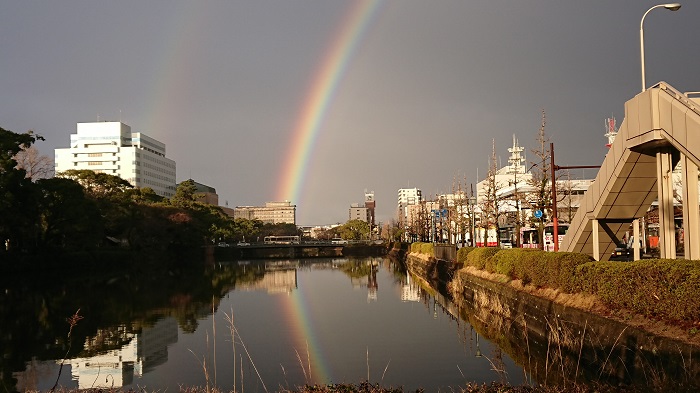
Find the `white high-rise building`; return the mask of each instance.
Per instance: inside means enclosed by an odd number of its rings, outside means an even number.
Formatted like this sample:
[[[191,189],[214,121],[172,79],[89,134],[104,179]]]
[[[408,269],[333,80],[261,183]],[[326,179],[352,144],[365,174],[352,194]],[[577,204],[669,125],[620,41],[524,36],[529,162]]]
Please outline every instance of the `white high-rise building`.
[[[420,189],[414,188],[410,189],[398,189],[398,209],[397,213],[399,222],[406,228],[413,227],[415,223],[415,219],[419,216],[420,210],[422,206],[422,193]],[[415,239],[409,239],[408,237],[403,240],[410,241],[415,241]],[[408,231],[405,235],[408,236]]]
[[[422,199],[422,194],[421,190],[416,188],[410,189],[398,189],[398,208],[399,214],[405,215],[405,208],[410,205],[417,205],[421,203]]]
[[[131,127],[120,122],[91,122],[77,124],[77,133],[70,135],[70,147],[55,149],[55,170],[57,174],[70,169],[86,169],[118,176],[139,188],[150,187],[159,195],[168,198],[174,195],[176,187],[176,165],[174,161],[166,157],[166,151],[165,144],[142,133],[131,131]]]

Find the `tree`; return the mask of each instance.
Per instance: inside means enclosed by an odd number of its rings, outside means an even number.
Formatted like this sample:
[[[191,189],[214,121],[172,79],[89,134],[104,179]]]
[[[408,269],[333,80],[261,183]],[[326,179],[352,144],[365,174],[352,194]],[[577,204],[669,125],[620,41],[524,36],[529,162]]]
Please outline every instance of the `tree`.
[[[261,221],[257,220],[252,220],[240,218],[236,218],[231,223],[233,232],[232,239],[240,241],[245,240],[252,241],[260,236],[260,231],[263,225]]]
[[[17,168],[25,170],[26,176],[34,181],[41,179],[47,179],[53,177],[54,173],[54,165],[53,161],[50,157],[40,154],[39,150],[33,145],[24,148],[17,153],[14,158],[17,162]]]
[[[482,216],[481,222],[486,224],[486,234],[488,234],[488,229],[492,227],[496,229],[497,237],[499,232],[501,218],[508,213],[505,207],[507,203],[506,199],[501,195],[503,188],[507,185],[499,179],[499,174],[498,161],[495,148],[495,138],[492,142],[492,153],[489,160],[489,167],[483,188],[482,187],[483,197],[481,204]]]
[[[367,222],[360,220],[350,220],[343,225],[341,227],[339,231],[341,237],[346,240],[356,240],[369,239],[370,230],[370,226]]]
[[[82,187],[76,182],[70,179],[61,178],[39,179],[37,183],[42,193],[40,205],[40,222],[41,232],[40,236],[42,248],[47,249],[80,249],[98,246],[102,239],[102,218],[95,202],[87,198]]]
[[[20,134],[0,128],[0,243],[0,249],[8,251],[33,248],[36,244],[38,213],[38,203],[39,193],[24,169],[18,167],[18,163],[15,158],[20,151],[27,149],[35,142],[44,138],[31,132]]]
[[[150,187],[145,187],[138,189],[134,189],[134,193],[131,193],[131,198],[134,202],[148,204],[157,203],[161,203],[165,201],[165,198],[156,194],[154,190]]]
[[[532,206],[533,210],[541,210],[548,217],[552,216],[551,188],[549,176],[550,174],[550,154],[547,148],[550,139],[545,135],[546,117],[545,112],[543,108],[541,125],[537,135],[537,148],[532,150],[536,160],[532,164],[531,177],[528,184],[534,189],[529,196],[528,200]],[[540,249],[544,249],[544,241],[543,236],[545,216],[537,222],[539,229]]]
[[[466,192],[466,179],[464,177],[463,182],[453,180],[452,192],[454,196],[452,210],[450,216],[455,228],[455,237],[461,242],[462,246],[466,246],[466,235],[470,228],[470,221],[471,223],[469,212],[468,198]]]
[[[562,222],[572,223],[571,222],[575,213],[572,201],[572,196],[574,192],[573,182],[572,181],[570,171],[567,169],[565,172],[566,179],[563,183],[563,188],[558,181],[557,189],[558,189],[557,193],[559,196],[559,190],[563,190],[561,197],[557,199],[558,209],[558,216]],[[564,215],[560,210],[564,209]],[[561,206],[560,202],[563,202],[563,206]]]
[[[131,196],[126,192],[134,188],[128,181],[114,175],[88,170],[77,170],[71,169],[58,174],[59,177],[71,179],[82,185],[87,195],[95,199],[108,199],[114,201],[123,201]]]
[[[183,207],[191,207],[197,200],[196,194],[197,190],[195,183],[191,178],[182,182],[177,186],[175,194],[171,199],[171,203],[176,206]]]
[[[140,211],[134,208],[135,202],[133,197],[141,195],[129,182],[117,176],[90,170],[68,170],[57,174],[62,178],[71,179],[82,186],[86,196],[96,204],[100,212],[105,235],[122,239],[132,237],[131,232],[142,217],[138,216]]]
[[[263,223],[260,231],[262,236],[292,236],[299,235],[299,230],[295,224],[289,223],[279,223],[275,224],[271,223]]]

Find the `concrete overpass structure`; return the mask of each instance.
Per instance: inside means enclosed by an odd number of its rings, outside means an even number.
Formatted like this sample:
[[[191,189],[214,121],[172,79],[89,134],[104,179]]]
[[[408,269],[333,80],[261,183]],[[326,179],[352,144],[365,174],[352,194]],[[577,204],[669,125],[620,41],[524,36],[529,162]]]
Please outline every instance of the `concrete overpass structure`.
[[[587,191],[562,243],[560,250],[585,253],[597,260],[606,260],[632,223],[634,239],[640,239],[639,222],[653,202],[658,199],[659,209],[659,242],[661,258],[676,258],[676,250],[673,205],[674,201],[672,172],[677,163],[681,163],[683,188],[682,192],[685,258],[700,260],[700,213],[698,193],[698,167],[700,163],[700,99],[678,91],[664,82],[660,82],[626,102],[624,120],[594,182]],[[639,241],[635,241],[634,259],[640,259]]]

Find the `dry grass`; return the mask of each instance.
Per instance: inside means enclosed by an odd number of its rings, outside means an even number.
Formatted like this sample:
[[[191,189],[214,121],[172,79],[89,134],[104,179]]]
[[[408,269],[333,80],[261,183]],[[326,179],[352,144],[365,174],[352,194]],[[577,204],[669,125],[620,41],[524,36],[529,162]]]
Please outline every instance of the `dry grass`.
[[[452,388],[445,391],[452,393],[594,393],[640,393],[644,390],[625,387],[616,387],[601,385],[597,385],[543,386],[512,386],[501,383],[482,384],[470,383],[462,387]],[[279,390],[278,393],[395,393],[414,392],[411,390],[405,390],[401,387],[387,387],[367,382],[356,384],[307,385],[293,390]],[[124,393],[128,392],[151,393],[159,393],[159,391],[148,391],[144,389],[136,390],[104,389],[71,390],[65,389],[58,389],[56,393]],[[230,391],[215,389],[207,389],[199,387],[181,387],[179,393],[232,393]],[[674,389],[674,393],[682,393],[687,391]],[[425,391],[422,389],[416,389],[416,393]]]

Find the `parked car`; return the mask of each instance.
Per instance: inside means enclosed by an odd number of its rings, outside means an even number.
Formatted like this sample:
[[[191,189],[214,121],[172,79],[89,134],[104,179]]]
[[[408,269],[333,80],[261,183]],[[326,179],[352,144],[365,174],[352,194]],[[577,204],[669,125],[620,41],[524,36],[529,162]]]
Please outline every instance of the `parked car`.
[[[219,242],[217,246],[220,247],[229,247],[229,244],[224,242]]]
[[[619,243],[616,248],[612,251],[610,260],[623,260],[627,261],[631,260],[632,256],[632,251],[627,244],[623,243]]]
[[[237,246],[241,247],[242,246],[249,246],[250,244],[250,243],[243,241],[241,241],[237,243]]]

